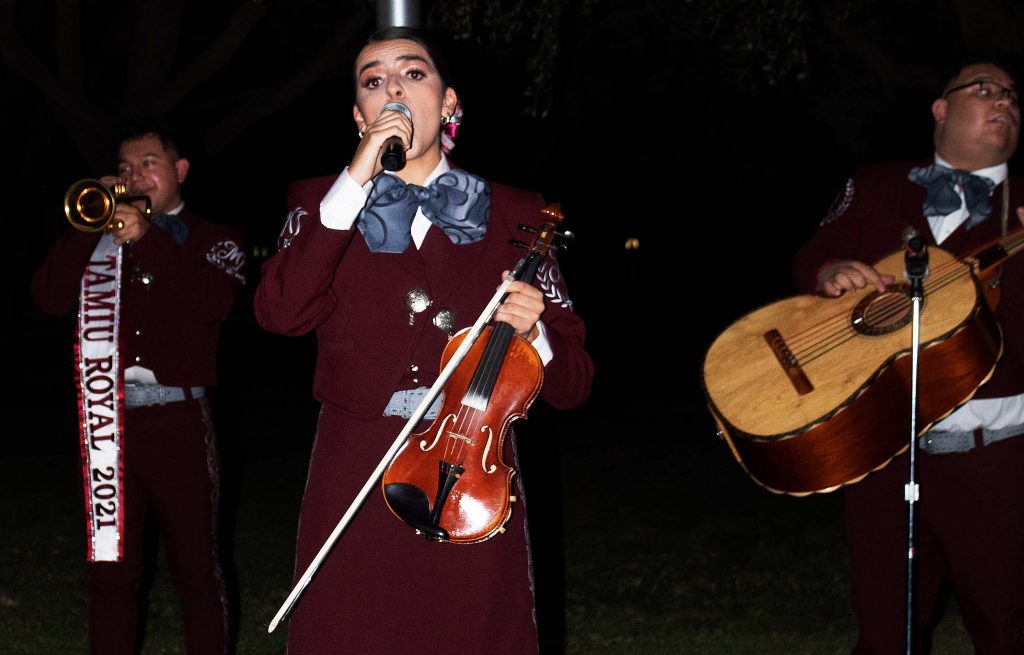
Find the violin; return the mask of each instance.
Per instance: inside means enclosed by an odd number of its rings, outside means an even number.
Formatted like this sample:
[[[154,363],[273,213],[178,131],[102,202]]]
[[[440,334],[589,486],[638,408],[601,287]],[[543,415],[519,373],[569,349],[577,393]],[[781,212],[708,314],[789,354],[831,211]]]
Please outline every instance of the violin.
[[[517,497],[510,490],[516,470],[505,463],[503,453],[507,431],[514,420],[523,418],[542,387],[544,375],[542,359],[527,339],[517,335],[512,325],[500,321],[483,328],[443,386],[443,402],[433,423],[424,431],[410,435],[380,480],[384,497],[391,512],[429,540],[468,544],[484,541],[503,531]],[[529,252],[510,275],[513,279],[532,281],[544,256],[554,245],[554,238],[567,236],[555,230],[563,218],[556,203],[541,211],[551,220],[538,229]],[[445,368],[471,335],[471,328],[462,329],[450,339],[441,356],[441,369]]]

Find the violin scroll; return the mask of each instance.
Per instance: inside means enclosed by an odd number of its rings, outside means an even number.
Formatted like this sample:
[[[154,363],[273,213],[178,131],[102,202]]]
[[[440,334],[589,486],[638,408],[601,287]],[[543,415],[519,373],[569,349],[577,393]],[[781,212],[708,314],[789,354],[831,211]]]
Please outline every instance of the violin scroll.
[[[541,213],[550,219],[543,224],[541,228],[520,224],[518,229],[537,235],[529,246],[525,242],[510,238],[510,243],[518,247],[529,248],[531,255],[536,255],[538,259],[544,257],[551,248],[555,250],[563,248],[576,237],[571,231],[558,232],[555,228],[565,218],[558,202],[550,204],[541,210]],[[558,239],[559,243],[554,242]]]

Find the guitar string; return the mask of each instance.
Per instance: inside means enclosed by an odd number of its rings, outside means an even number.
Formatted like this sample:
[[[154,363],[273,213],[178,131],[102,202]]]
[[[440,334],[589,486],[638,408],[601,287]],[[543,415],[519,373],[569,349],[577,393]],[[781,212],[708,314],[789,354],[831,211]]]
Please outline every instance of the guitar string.
[[[861,334],[849,326],[847,312],[841,312],[827,318],[821,323],[784,340],[798,362],[813,361],[818,355],[810,355],[800,356],[796,354],[803,348],[805,353],[814,353],[815,349],[825,348],[825,352],[835,347],[833,344],[836,338],[841,339],[840,344]],[[980,252],[998,243],[1007,254],[1006,258],[1013,257],[1024,245],[1024,231],[1018,230],[1008,236],[1009,179],[1003,185],[1003,193],[1001,213],[1001,227],[1002,239],[996,239],[975,252]],[[959,269],[960,260],[954,260],[938,266],[940,274],[947,264],[955,266]],[[886,312],[875,315],[880,318],[890,319],[894,316]],[[818,339],[807,346],[802,345],[805,338]],[[826,334],[823,339],[819,333],[822,327],[832,331]],[[936,290],[935,284],[925,282],[926,292],[929,286]],[[897,303],[896,313],[902,310]],[[950,282],[960,277],[956,275]]]
[[[843,313],[827,320],[824,326],[827,331],[822,335],[820,325],[809,329],[818,332],[806,336],[817,340],[805,345],[799,336],[789,342],[790,350],[798,363],[804,365],[820,357],[853,338],[862,334],[850,324],[848,314]],[[881,300],[884,306],[870,315],[874,324],[884,324],[904,314],[910,306],[910,298],[901,294],[889,294],[893,298],[887,299],[883,296]],[[952,270],[947,270],[953,265],[961,262],[946,262],[937,267],[938,276],[925,284],[925,295],[932,294],[951,283],[963,278],[969,269],[959,266]]]
[[[798,348],[795,356],[799,363],[806,364],[822,356],[842,344],[863,334],[850,325],[848,319],[844,317],[843,324],[809,347],[802,350]],[[884,324],[893,319],[905,315],[909,308],[910,300],[907,296],[893,296],[892,302],[888,302],[883,310],[872,314],[872,321],[878,324]],[[932,293],[952,282],[963,277],[963,273],[954,271],[951,275],[947,275],[944,280],[940,279],[927,287],[926,294]]]
[[[822,328],[833,331],[826,334],[826,338],[837,331],[841,331],[850,327],[849,310],[843,309],[828,317],[823,321],[791,336],[786,339],[791,349],[795,351],[801,349],[809,338],[812,346],[820,337]],[[940,276],[945,276],[948,263],[944,263],[935,268]],[[936,288],[937,281],[933,278],[925,283],[926,291]]]
[[[787,344],[797,364],[805,365],[826,354],[837,347],[861,334],[848,321],[847,315],[844,311],[825,320],[825,325],[840,321],[827,329],[833,330],[822,339],[817,334],[809,334],[810,338],[820,338],[801,351],[801,346],[794,344],[801,343],[801,335],[821,328],[811,327],[803,333],[799,333]],[[1008,236],[1009,178],[1003,184],[1000,222],[1002,240],[998,239],[974,252],[981,252],[998,243],[1006,254],[1005,259],[1015,255],[1024,244],[1024,234],[1019,230]],[[966,273],[973,271],[969,264],[963,269],[959,260],[942,263],[936,270],[939,275],[937,283],[926,281],[924,294],[927,298],[929,290],[933,293],[959,279]],[[899,297],[894,295],[893,302],[882,298],[883,310],[872,313],[872,318],[882,324],[905,313],[910,300],[907,296]],[[947,265],[954,266],[953,272],[946,272]],[[873,310],[880,303],[872,303]]]

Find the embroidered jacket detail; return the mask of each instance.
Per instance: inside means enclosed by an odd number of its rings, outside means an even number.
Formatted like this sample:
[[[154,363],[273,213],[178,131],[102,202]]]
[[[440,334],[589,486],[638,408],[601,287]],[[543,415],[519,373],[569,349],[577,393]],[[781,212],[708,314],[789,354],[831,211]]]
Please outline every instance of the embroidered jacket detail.
[[[854,183],[852,178],[850,178],[836,197],[833,202],[828,212],[820,224],[823,225],[830,223],[838,219],[849,207],[852,203],[854,195]]]
[[[226,273],[245,284],[246,280],[245,270],[246,254],[235,240],[226,239],[214,244],[207,253],[206,257],[207,261],[221,269]]]
[[[278,242],[278,249],[282,250],[290,245],[293,239],[298,236],[302,226],[302,221],[304,217],[308,216],[308,212],[303,207],[297,207],[289,212],[285,223],[279,235]]]
[[[569,296],[557,263],[550,255],[539,266],[535,279],[536,283],[548,300],[566,309],[573,310],[573,303]]]

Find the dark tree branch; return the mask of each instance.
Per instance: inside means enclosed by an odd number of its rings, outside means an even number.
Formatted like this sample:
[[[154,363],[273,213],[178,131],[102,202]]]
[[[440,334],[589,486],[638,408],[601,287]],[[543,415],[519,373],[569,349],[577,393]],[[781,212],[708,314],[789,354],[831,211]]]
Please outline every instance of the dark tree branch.
[[[1018,55],[1024,52],[1024,46],[1021,42],[1019,27],[1004,7],[1005,3],[998,0],[954,0],[953,7],[966,45],[972,50],[997,50]]]
[[[78,0],[60,0],[56,3],[55,16],[54,49],[56,57],[58,74],[63,84],[78,93],[84,93],[85,74],[83,63],[83,53],[81,35],[79,28],[81,21],[80,6]]]
[[[198,56],[178,73],[163,89],[157,111],[161,113],[167,113],[180,104],[187,93],[220,71],[235,54],[244,42],[252,29],[269,10],[269,4],[258,0],[250,0],[243,3],[235,13],[224,31],[213,45]]]
[[[157,107],[161,106],[161,97],[177,48],[181,25],[181,17],[184,10],[184,0],[147,0],[139,4],[133,46],[124,63],[128,72],[121,111],[124,116],[142,112],[158,114]]]
[[[826,6],[820,5],[824,28],[841,42],[849,52],[859,58],[869,70],[873,72],[883,81],[917,89],[933,89],[938,83],[938,72],[930,68],[899,61],[890,57],[879,47],[861,32],[842,23],[836,17]]]
[[[370,12],[358,11],[338,29],[334,35],[310,61],[292,76],[260,95],[259,102],[245,103],[233,114],[222,119],[210,127],[206,134],[207,149],[210,154],[218,152],[233,140],[248,127],[296,101],[323,75],[337,66],[345,53],[353,47],[356,35],[366,30],[374,18]]]

